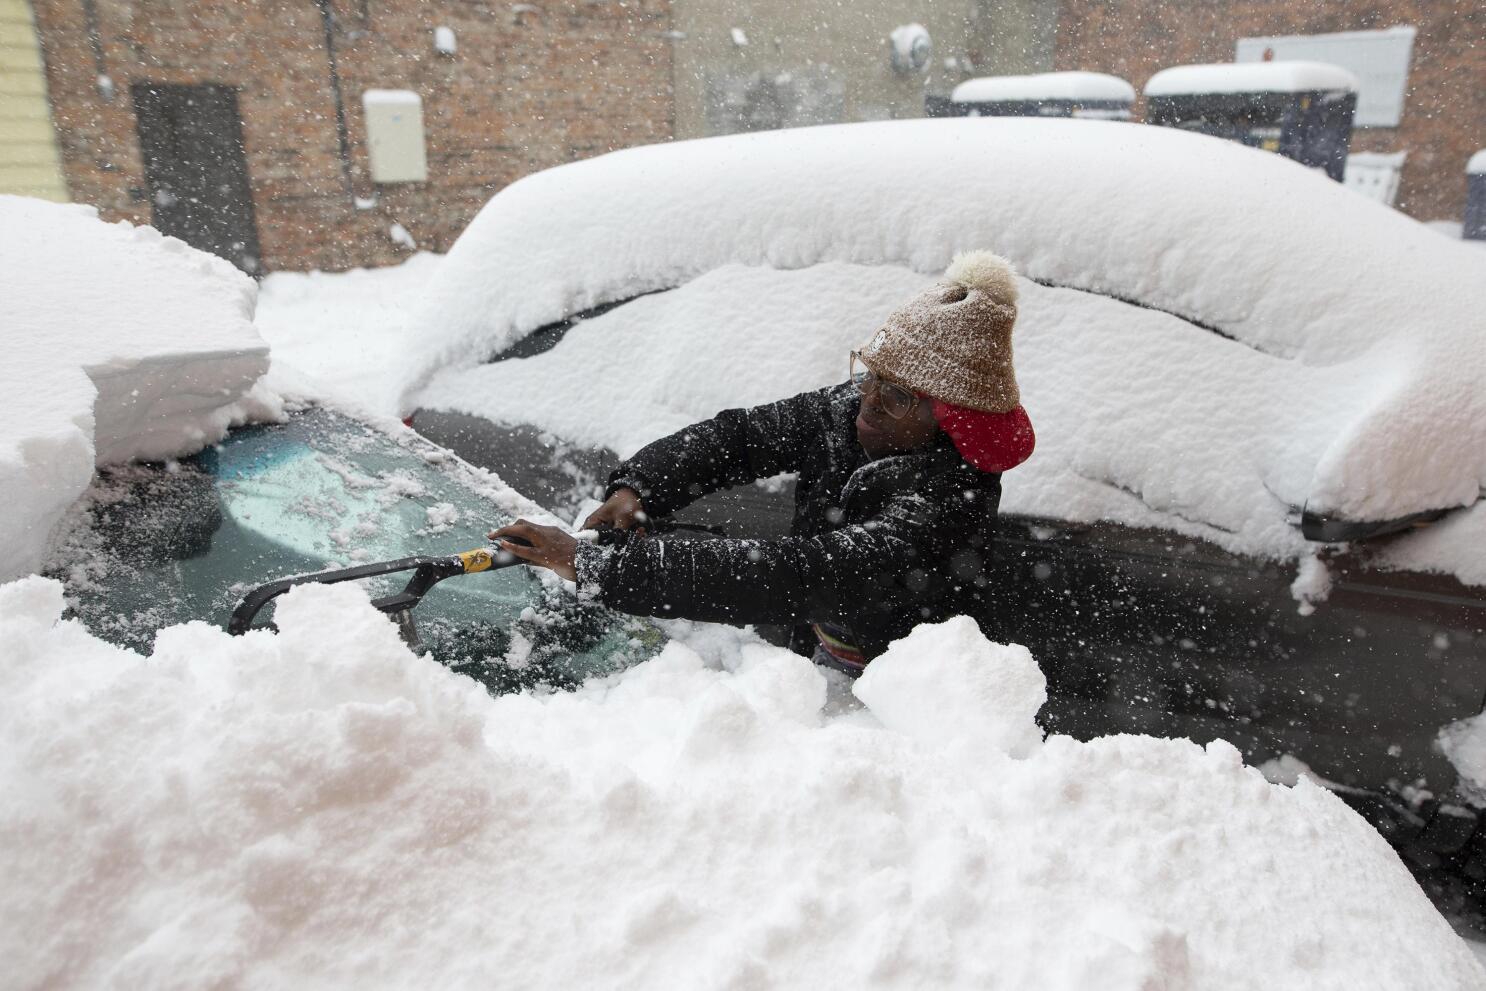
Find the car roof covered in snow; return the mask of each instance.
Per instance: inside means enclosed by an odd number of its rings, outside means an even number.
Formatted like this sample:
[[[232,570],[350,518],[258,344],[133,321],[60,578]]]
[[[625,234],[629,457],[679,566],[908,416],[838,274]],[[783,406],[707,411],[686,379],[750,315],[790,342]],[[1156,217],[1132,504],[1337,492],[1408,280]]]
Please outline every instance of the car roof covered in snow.
[[[416,324],[415,377],[440,381],[408,399],[488,413],[483,405],[520,401],[534,419],[580,375],[584,417],[609,423],[617,446],[633,446],[629,420],[665,423],[666,392],[693,397],[677,407],[692,417],[752,398],[728,369],[748,368],[777,389],[841,379],[844,348],[861,344],[898,298],[939,274],[957,251],[986,247],[1008,257],[1028,281],[1016,345],[1025,401],[1039,427],[1039,453],[1007,480],[1007,507],[1068,518],[1106,518],[1185,529],[1239,551],[1293,557],[1304,546],[1291,518],[1297,508],[1351,520],[1391,520],[1419,511],[1471,505],[1486,482],[1486,286],[1480,254],[1281,156],[1174,129],[1088,121],[981,118],[887,122],[760,133],[637,148],[537,173],[493,197],[440,265]],[[505,381],[499,393],[459,377],[512,373],[469,369],[538,327],[606,302],[674,286],[684,288],[587,322],[687,370],[682,380],[631,368],[624,398],[609,393],[619,338],[590,340],[585,362],[565,354],[586,338],[577,332],[549,354],[520,364],[544,395]],[[730,366],[705,373],[706,355],[735,355]],[[575,361],[555,380],[537,372]]]
[[[1266,62],[1184,65],[1161,70],[1151,77],[1144,89],[1146,97],[1214,94],[1327,92],[1334,91],[1358,92],[1359,82],[1352,73],[1337,65],[1311,61],[1290,60]]]
[[[1051,100],[1133,102],[1137,96],[1133,86],[1125,80],[1109,74],[1081,71],[1064,71],[1047,73],[982,77],[971,79],[957,85],[950,96],[953,102],[982,102]]]

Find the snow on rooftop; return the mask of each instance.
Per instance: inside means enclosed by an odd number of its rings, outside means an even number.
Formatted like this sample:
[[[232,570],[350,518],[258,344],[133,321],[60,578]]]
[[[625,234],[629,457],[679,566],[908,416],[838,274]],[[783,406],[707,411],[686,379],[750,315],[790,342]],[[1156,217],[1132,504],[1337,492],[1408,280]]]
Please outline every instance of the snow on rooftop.
[[[938,275],[955,252],[985,246],[1011,259],[1028,279],[1092,294],[1087,327],[1057,316],[1076,304],[1029,306],[1017,352],[1056,355],[1025,399],[1039,428],[1040,459],[1065,451],[1055,480],[1036,486],[1044,513],[1078,519],[1109,514],[1112,502],[1128,503],[1115,519],[1156,513],[1172,525],[1205,527],[1230,548],[1291,557],[1299,537],[1283,520],[1301,506],[1354,519],[1379,520],[1475,502],[1486,483],[1486,290],[1477,254],[1280,156],[1177,130],[1080,121],[953,119],[878,123],[771,132],[637,148],[538,173],[509,186],[488,203],[437,270],[424,308],[412,319],[422,353],[408,363],[415,380],[448,368],[425,396],[413,388],[405,405],[474,404],[471,367],[538,327],[597,304],[682,285],[726,263],[794,270],[831,261]],[[755,375],[780,397],[808,378],[815,385],[844,378],[842,359],[817,351],[810,326],[834,326],[833,350],[865,341],[887,301],[877,294],[858,308],[830,294],[818,303],[802,295],[793,336],[755,319],[756,335],[775,349],[764,365],[734,365],[704,398],[700,385],[646,373],[627,379],[637,405],[597,413],[621,450],[634,444],[650,403],[656,430],[755,394],[736,380]],[[740,313],[714,312],[700,291],[630,345],[668,356],[737,348],[760,301],[729,301]],[[608,389],[614,354],[600,342],[530,405],[534,417],[565,399],[586,410]],[[1086,384],[1101,377],[1116,416],[1082,417]],[[1204,473],[1180,465],[1207,463],[1216,449],[1235,455]],[[1173,316],[1114,306],[1099,296],[1138,302]],[[1126,376],[1148,383],[1121,396],[1109,391]],[[515,390],[483,401],[486,411],[532,391]]]
[[[1085,742],[1042,735],[1033,722],[1045,682],[1026,650],[988,644],[965,618],[921,628],[876,660],[851,694],[803,658],[723,628],[695,629],[648,663],[569,692],[489,697],[479,685],[407,650],[361,589],[346,585],[291,590],[275,614],[281,632],[232,637],[201,622],[162,630],[148,659],[101,642],[66,620],[61,585],[33,577],[0,588],[0,788],[25,800],[0,803],[0,951],[16,986],[613,987],[995,987],[1048,989],[1384,987],[1397,991],[1461,991],[1482,986],[1483,971],[1378,834],[1333,795],[1303,779],[1292,788],[1268,783],[1227,744],[1122,736]]]
[[[983,77],[968,80],[955,87],[950,98],[956,102],[995,102],[1061,100],[1077,102],[1110,101],[1133,103],[1136,98],[1135,89],[1125,80],[1109,74],[1080,71],[1066,71],[1036,74]]]
[[[1340,66],[1319,62],[1291,60],[1284,61],[1190,65],[1173,67],[1159,71],[1147,82],[1144,92],[1147,97],[1272,92],[1320,92],[1341,90],[1356,93],[1360,85],[1355,75]]]
[[[50,528],[90,481],[94,465],[138,459],[157,460],[191,453],[221,438],[230,423],[245,414],[241,402],[268,365],[266,347],[251,325],[256,289],[252,280],[224,261],[146,227],[100,222],[94,208],[0,195],[0,295],[6,311],[5,360],[0,363],[0,392],[17,411],[0,426],[0,497],[8,511],[0,533],[0,578],[24,573],[38,566]]]

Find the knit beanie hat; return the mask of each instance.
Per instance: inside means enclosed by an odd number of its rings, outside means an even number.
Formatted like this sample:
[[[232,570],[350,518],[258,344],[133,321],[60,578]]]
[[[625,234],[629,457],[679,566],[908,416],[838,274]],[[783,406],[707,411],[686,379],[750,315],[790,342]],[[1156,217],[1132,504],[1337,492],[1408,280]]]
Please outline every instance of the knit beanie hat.
[[[875,371],[918,392],[968,409],[996,413],[1010,412],[1021,403],[1013,370],[1011,336],[1017,313],[1017,289],[1013,271],[1008,262],[989,251],[975,250],[956,257],[940,281],[891,314],[882,327],[860,353]]]

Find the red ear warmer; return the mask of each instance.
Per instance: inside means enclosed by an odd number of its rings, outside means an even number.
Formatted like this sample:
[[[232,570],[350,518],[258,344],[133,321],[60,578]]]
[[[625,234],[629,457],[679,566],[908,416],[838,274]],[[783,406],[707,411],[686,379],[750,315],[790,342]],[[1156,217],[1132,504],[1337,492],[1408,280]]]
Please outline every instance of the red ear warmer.
[[[933,412],[936,420],[968,463],[983,472],[1002,472],[1018,466],[1031,455],[1035,446],[1035,435],[1028,415],[1020,404],[1006,413],[983,412],[934,399]]]

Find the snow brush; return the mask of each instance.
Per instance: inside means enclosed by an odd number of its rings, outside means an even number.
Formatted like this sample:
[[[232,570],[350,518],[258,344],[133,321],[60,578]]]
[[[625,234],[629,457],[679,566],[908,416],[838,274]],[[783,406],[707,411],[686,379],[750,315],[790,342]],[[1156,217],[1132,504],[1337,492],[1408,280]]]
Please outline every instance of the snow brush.
[[[371,601],[371,605],[395,619],[405,643],[417,650],[419,643],[411,612],[436,584],[451,577],[505,568],[525,563],[513,555],[488,546],[446,556],[419,556],[287,577],[258,586],[248,593],[233,610],[226,627],[229,635],[242,635],[250,630],[258,613],[271,601],[296,586],[308,584],[332,584],[409,571],[414,573],[401,592]],[[270,623],[266,628],[275,629]]]

